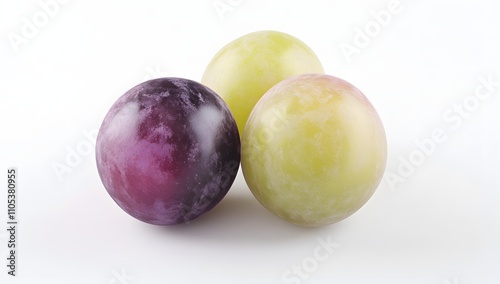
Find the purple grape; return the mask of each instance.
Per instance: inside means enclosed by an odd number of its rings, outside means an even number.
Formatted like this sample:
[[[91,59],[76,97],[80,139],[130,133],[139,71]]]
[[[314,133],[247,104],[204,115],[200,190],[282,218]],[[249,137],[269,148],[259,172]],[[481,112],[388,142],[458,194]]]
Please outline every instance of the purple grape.
[[[147,81],[136,86],[127,92],[115,102],[105,117],[98,134],[96,145],[96,157],[98,173],[104,186],[112,198],[125,212],[138,219],[147,223],[159,225],[168,225],[185,223],[198,217],[211,209],[221,201],[228,191],[236,176],[240,161],[240,139],[235,121],[225,102],[212,90],[197,82],[180,78],[162,78]]]

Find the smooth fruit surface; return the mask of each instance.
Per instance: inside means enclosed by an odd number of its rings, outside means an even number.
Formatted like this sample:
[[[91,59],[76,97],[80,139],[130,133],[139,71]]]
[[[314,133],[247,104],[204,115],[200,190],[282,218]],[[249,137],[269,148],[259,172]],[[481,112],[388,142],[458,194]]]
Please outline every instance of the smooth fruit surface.
[[[298,39],[285,33],[274,31],[260,31],[245,35],[231,42],[222,48],[214,57],[208,65],[205,71],[201,82],[211,88],[223,98],[231,110],[234,116],[241,135],[250,113],[253,107],[266,91],[279,82],[294,75],[308,73],[324,73],[321,63],[313,51],[304,43]]]
[[[386,137],[382,122],[373,106],[359,90],[349,83],[333,76],[317,74],[307,74],[292,77],[277,84],[264,95],[254,108],[248,120],[242,139],[242,168],[246,182],[254,195],[268,210],[281,218],[294,223],[307,226],[315,226],[333,223],[348,217],[364,205],[376,190],[384,172],[387,154]]]
[[[105,117],[98,134],[96,145],[96,157],[98,172],[106,189],[115,202],[126,212],[137,219],[152,224],[165,225],[185,223],[212,209],[226,194],[233,182],[238,170],[240,159],[240,139],[236,124],[226,104],[216,93],[199,83],[181,78],[161,78],[142,83],[129,90],[115,102]]]

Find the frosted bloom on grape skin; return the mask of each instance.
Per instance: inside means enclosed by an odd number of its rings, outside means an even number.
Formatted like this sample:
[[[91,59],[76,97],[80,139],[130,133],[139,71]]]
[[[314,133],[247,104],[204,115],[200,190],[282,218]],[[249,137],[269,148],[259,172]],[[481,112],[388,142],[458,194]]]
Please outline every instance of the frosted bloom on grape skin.
[[[98,171],[105,188],[118,205],[129,214],[142,221],[153,224],[164,225],[183,223],[194,219],[213,208],[225,195],[234,180],[236,174],[230,174],[228,182],[214,186],[214,181],[221,175],[227,176],[227,164],[240,161],[240,144],[238,131],[233,118],[226,105],[218,95],[206,87],[196,82],[179,78],[163,78],[148,81],[138,85],[127,92],[115,102],[104,119],[99,132],[96,144],[96,156]]]

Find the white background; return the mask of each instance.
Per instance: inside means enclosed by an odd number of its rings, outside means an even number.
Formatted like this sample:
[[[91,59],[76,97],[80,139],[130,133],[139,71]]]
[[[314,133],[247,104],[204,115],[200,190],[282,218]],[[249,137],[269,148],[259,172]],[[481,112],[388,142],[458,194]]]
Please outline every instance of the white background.
[[[252,1],[248,0],[194,1],[63,1],[48,15],[37,1],[1,0],[0,8],[0,161],[2,192],[0,196],[0,221],[7,226],[6,168],[13,165],[19,169],[18,246],[18,277],[7,276],[7,230],[0,230],[0,283],[107,283],[128,284],[159,283],[287,283],[371,283],[408,283],[463,284],[500,283],[500,150],[500,86],[491,87],[488,98],[476,99],[475,92],[484,80],[500,81],[500,5],[498,1],[400,1],[400,11],[392,15],[385,27],[375,24],[373,13],[387,8],[389,1]],[[199,81],[211,57],[228,42],[247,33],[264,29],[279,30],[298,37],[315,51],[329,74],[346,79],[363,91],[378,111],[386,128],[389,151],[386,175],[372,199],[359,211],[344,221],[320,228],[302,228],[285,222],[268,213],[252,196],[240,174],[227,196],[215,209],[188,225],[171,227],[159,227],[142,223],[124,213],[111,199],[100,182],[95,165],[93,143],[84,133],[95,133],[111,104],[127,90],[146,79],[168,76],[183,77]],[[447,137],[424,155],[415,142],[431,139],[435,130]],[[358,29],[372,28],[368,43],[354,42]],[[321,250],[322,260],[315,260],[315,252],[322,249],[321,242],[333,242],[338,246],[332,251]],[[350,44],[357,52],[347,57],[340,48]],[[303,270],[302,278],[290,278],[294,265]],[[461,116],[454,110],[465,102],[468,106]],[[26,32],[26,21],[37,24],[36,29]],[[54,165],[65,165],[67,172],[56,172]],[[228,5],[226,10],[217,10],[213,4]],[[403,160],[417,165],[412,171]],[[79,158],[67,158],[77,151]]]

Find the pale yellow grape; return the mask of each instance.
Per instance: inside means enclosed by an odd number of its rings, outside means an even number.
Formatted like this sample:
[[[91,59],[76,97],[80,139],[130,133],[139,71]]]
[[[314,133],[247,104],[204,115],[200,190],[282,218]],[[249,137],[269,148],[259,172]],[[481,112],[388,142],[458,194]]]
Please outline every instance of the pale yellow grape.
[[[231,42],[222,48],[214,57],[208,65],[205,71],[201,82],[212,89],[223,98],[228,105],[236,121],[240,134],[243,132],[246,121],[253,107],[266,91],[279,82],[294,75],[308,73],[324,73],[321,63],[316,55],[308,46],[298,39],[285,33],[274,31],[260,31],[245,35]]]
[[[381,120],[373,106],[359,90],[349,83],[333,76],[318,74],[306,74],[292,77],[277,84],[262,97],[253,110],[246,125],[242,140],[242,168],[246,182],[254,195],[269,211],[281,218],[294,223],[307,226],[317,226],[337,222],[351,215],[367,202],[378,186],[384,172],[387,154],[385,131]]]

